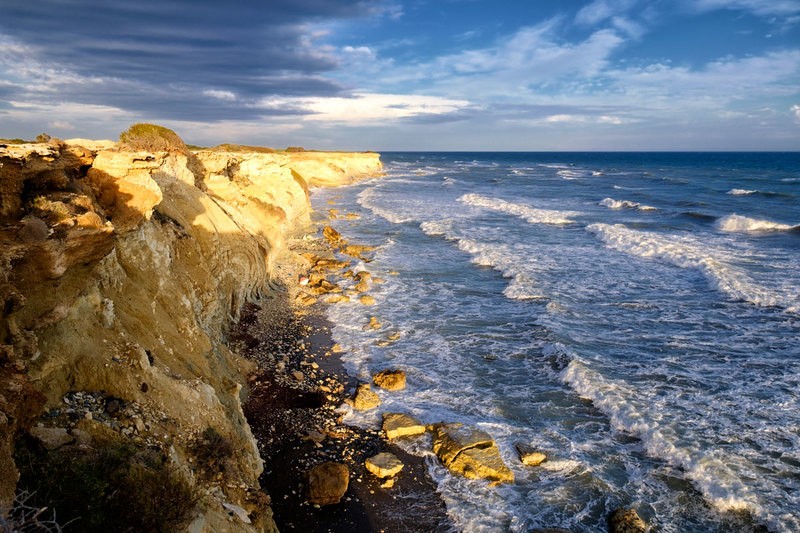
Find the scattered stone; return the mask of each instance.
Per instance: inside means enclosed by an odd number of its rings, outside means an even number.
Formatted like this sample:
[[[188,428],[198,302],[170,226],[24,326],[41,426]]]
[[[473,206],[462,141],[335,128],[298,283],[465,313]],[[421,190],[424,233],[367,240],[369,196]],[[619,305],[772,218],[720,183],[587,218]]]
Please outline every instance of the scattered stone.
[[[349,302],[350,300],[349,296],[341,294],[330,295],[326,300],[326,303],[330,304],[345,303]]]
[[[339,344],[337,343],[332,346],[332,352],[335,353],[342,353],[345,351],[343,347]]]
[[[363,383],[358,386],[356,394],[353,401],[353,407],[357,410],[367,410],[375,408],[379,406],[381,402],[380,397],[372,390],[369,384]]]
[[[308,440],[318,444],[323,442],[326,438],[326,435],[316,430],[308,430],[302,440]]]
[[[634,509],[619,508],[611,516],[609,522],[609,529],[610,533],[646,533],[647,529],[647,525]]]
[[[405,389],[406,385],[406,376],[403,370],[396,369],[394,370],[384,370],[378,373],[373,376],[373,382],[378,386],[386,390],[393,391],[397,391]]]
[[[66,445],[72,443],[76,440],[72,435],[68,434],[67,429],[56,427],[37,427],[39,426],[31,428],[30,434],[42,444],[47,450],[54,450]]]
[[[369,321],[368,328],[374,330],[381,329],[382,325],[376,316],[371,316]]]
[[[347,466],[340,463],[328,462],[316,466],[309,471],[308,478],[307,496],[310,503],[320,505],[326,505],[337,504],[347,491],[349,483],[349,470]]]
[[[500,455],[499,450],[491,436],[482,430],[466,427],[461,424],[439,424],[434,427],[433,451],[444,465],[453,472],[471,479],[486,479],[496,484],[506,482],[513,482],[514,478],[513,472],[505,465]]]
[[[106,406],[105,410],[108,414],[113,415],[119,411],[120,407],[120,403],[119,401],[115,399],[110,399],[106,404]]]
[[[386,438],[390,440],[402,437],[419,435],[425,433],[427,427],[417,419],[409,415],[401,413],[384,413],[383,418],[382,429],[386,434]]]
[[[354,274],[353,276],[355,280],[360,282],[361,281],[369,280],[372,278],[372,274],[368,271],[364,270],[365,271],[360,271]]]
[[[380,486],[385,489],[388,489],[393,487],[395,483],[396,479],[392,477],[383,482]]]
[[[403,469],[404,465],[395,455],[387,452],[383,452],[369,458],[365,462],[365,466],[371,473],[380,478],[390,478],[396,475]]]
[[[295,380],[302,382],[305,379],[305,375],[300,371],[293,371],[292,374]]]
[[[357,292],[362,293],[367,292],[369,289],[369,285],[367,281],[365,280],[361,280],[356,284],[354,288]]]
[[[335,246],[343,242],[345,242],[339,232],[330,226],[325,226],[322,232],[325,239],[333,246]]]
[[[536,450],[527,444],[522,442],[518,442],[514,444],[522,463],[527,466],[538,466],[547,459],[545,454]]]
[[[296,303],[301,306],[309,306],[314,304],[317,302],[317,298],[311,294],[300,293],[296,299]]]
[[[387,340],[392,341],[396,341],[400,339],[401,337],[401,332],[399,331],[393,331],[387,335]]]
[[[359,298],[359,302],[364,305],[374,305],[376,302],[375,298],[369,295],[361,295]]]
[[[133,420],[134,426],[137,432],[141,434],[145,432],[146,430],[146,425],[142,419],[138,417],[135,417],[131,420]]]

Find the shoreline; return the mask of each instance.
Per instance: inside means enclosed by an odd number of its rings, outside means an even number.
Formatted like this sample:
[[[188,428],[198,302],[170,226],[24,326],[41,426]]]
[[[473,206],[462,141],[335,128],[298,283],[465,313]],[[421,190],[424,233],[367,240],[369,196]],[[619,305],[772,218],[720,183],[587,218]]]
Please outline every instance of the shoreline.
[[[304,267],[288,258],[277,275],[283,287],[271,296],[244,307],[239,323],[229,332],[229,343],[234,350],[257,363],[259,371],[249,379],[249,392],[244,411],[264,461],[264,472],[260,479],[262,490],[269,495],[275,522],[281,531],[328,532],[360,532],[455,531],[422,457],[411,455],[382,437],[380,428],[366,429],[344,425],[338,407],[353,394],[358,381],[345,372],[340,354],[336,352],[331,334],[332,325],[323,314],[326,303],[301,304],[304,292],[297,280]],[[305,492],[306,473],[311,467],[329,461],[345,463],[350,470],[348,491],[338,504],[320,506],[307,503]],[[392,488],[381,487],[383,481],[366,470],[364,460],[385,450],[394,454],[405,464]],[[306,251],[332,258],[331,248],[325,241],[304,239],[295,251]]]

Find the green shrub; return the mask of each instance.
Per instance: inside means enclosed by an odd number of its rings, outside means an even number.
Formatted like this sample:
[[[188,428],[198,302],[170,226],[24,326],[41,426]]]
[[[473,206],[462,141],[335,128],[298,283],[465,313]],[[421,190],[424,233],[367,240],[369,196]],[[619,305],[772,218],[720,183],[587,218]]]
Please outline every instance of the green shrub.
[[[123,443],[115,443],[101,450],[90,452],[74,449],[65,449],[49,452],[28,448],[24,445],[17,445],[15,457],[21,476],[18,487],[31,495],[27,505],[52,509],[60,522],[69,523],[72,530],[91,532],[169,532],[182,530],[193,517],[193,511],[199,499],[198,490],[157,453],[138,449]]]
[[[159,125],[143,123],[138,123],[131,126],[125,131],[120,134],[120,149],[130,151],[149,151],[153,152],[160,151],[187,153],[188,150],[184,142],[177,133],[170,129]]]

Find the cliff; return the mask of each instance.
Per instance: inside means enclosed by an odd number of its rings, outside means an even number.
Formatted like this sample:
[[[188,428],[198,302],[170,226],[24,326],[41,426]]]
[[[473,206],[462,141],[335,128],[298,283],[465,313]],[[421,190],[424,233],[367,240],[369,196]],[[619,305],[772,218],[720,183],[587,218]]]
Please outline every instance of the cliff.
[[[287,250],[286,237],[310,225],[309,187],[340,185],[381,172],[378,154],[318,153],[238,153],[203,151],[188,154],[128,152],[56,143],[0,147],[0,411],[0,508],[10,507],[19,475],[20,446],[57,453],[89,454],[119,442],[138,450],[156,450],[171,469],[201,488],[191,531],[267,531],[275,529],[265,495],[258,488],[262,462],[241,407],[254,364],[227,349],[224,332],[246,302],[275,289],[274,269]]]

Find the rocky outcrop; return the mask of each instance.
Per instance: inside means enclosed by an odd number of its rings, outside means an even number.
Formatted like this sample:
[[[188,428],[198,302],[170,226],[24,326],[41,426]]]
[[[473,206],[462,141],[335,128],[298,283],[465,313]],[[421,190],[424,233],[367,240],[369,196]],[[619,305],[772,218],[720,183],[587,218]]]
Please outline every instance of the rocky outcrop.
[[[384,413],[383,418],[382,427],[387,439],[392,440],[403,437],[420,435],[426,432],[427,428],[421,421],[409,415],[401,413]]]
[[[495,442],[489,434],[481,430],[464,426],[457,423],[435,425],[434,429],[433,450],[440,460],[450,471],[464,476],[471,479],[484,479],[496,484],[515,481],[513,472],[505,465]]]
[[[349,468],[344,464],[332,462],[326,462],[311,469],[308,474],[307,489],[308,501],[313,504],[320,505],[328,505],[337,504],[347,491],[349,484]]]
[[[32,432],[49,444],[96,446],[112,431],[115,438],[160,449],[185,476],[206,487],[192,531],[250,531],[275,529],[257,481],[263,465],[241,408],[248,376],[255,365],[231,352],[224,343],[224,332],[246,301],[272,290],[276,262],[286,251],[284,239],[310,222],[309,186],[343,184],[381,169],[377,154],[253,153],[199,152],[195,154],[128,152],[54,143],[0,147],[0,335],[0,423],[0,458],[0,507],[8,504],[18,477],[10,453],[14,435],[28,430],[42,412],[50,414],[42,427]],[[224,481],[207,481],[198,460],[198,444],[210,430],[225,443]],[[87,406],[65,405],[64,397],[85,390],[101,398],[117,399],[129,415],[100,419]],[[230,522],[230,508],[243,510],[235,515],[249,519]],[[12,383],[16,393],[4,391]]]

